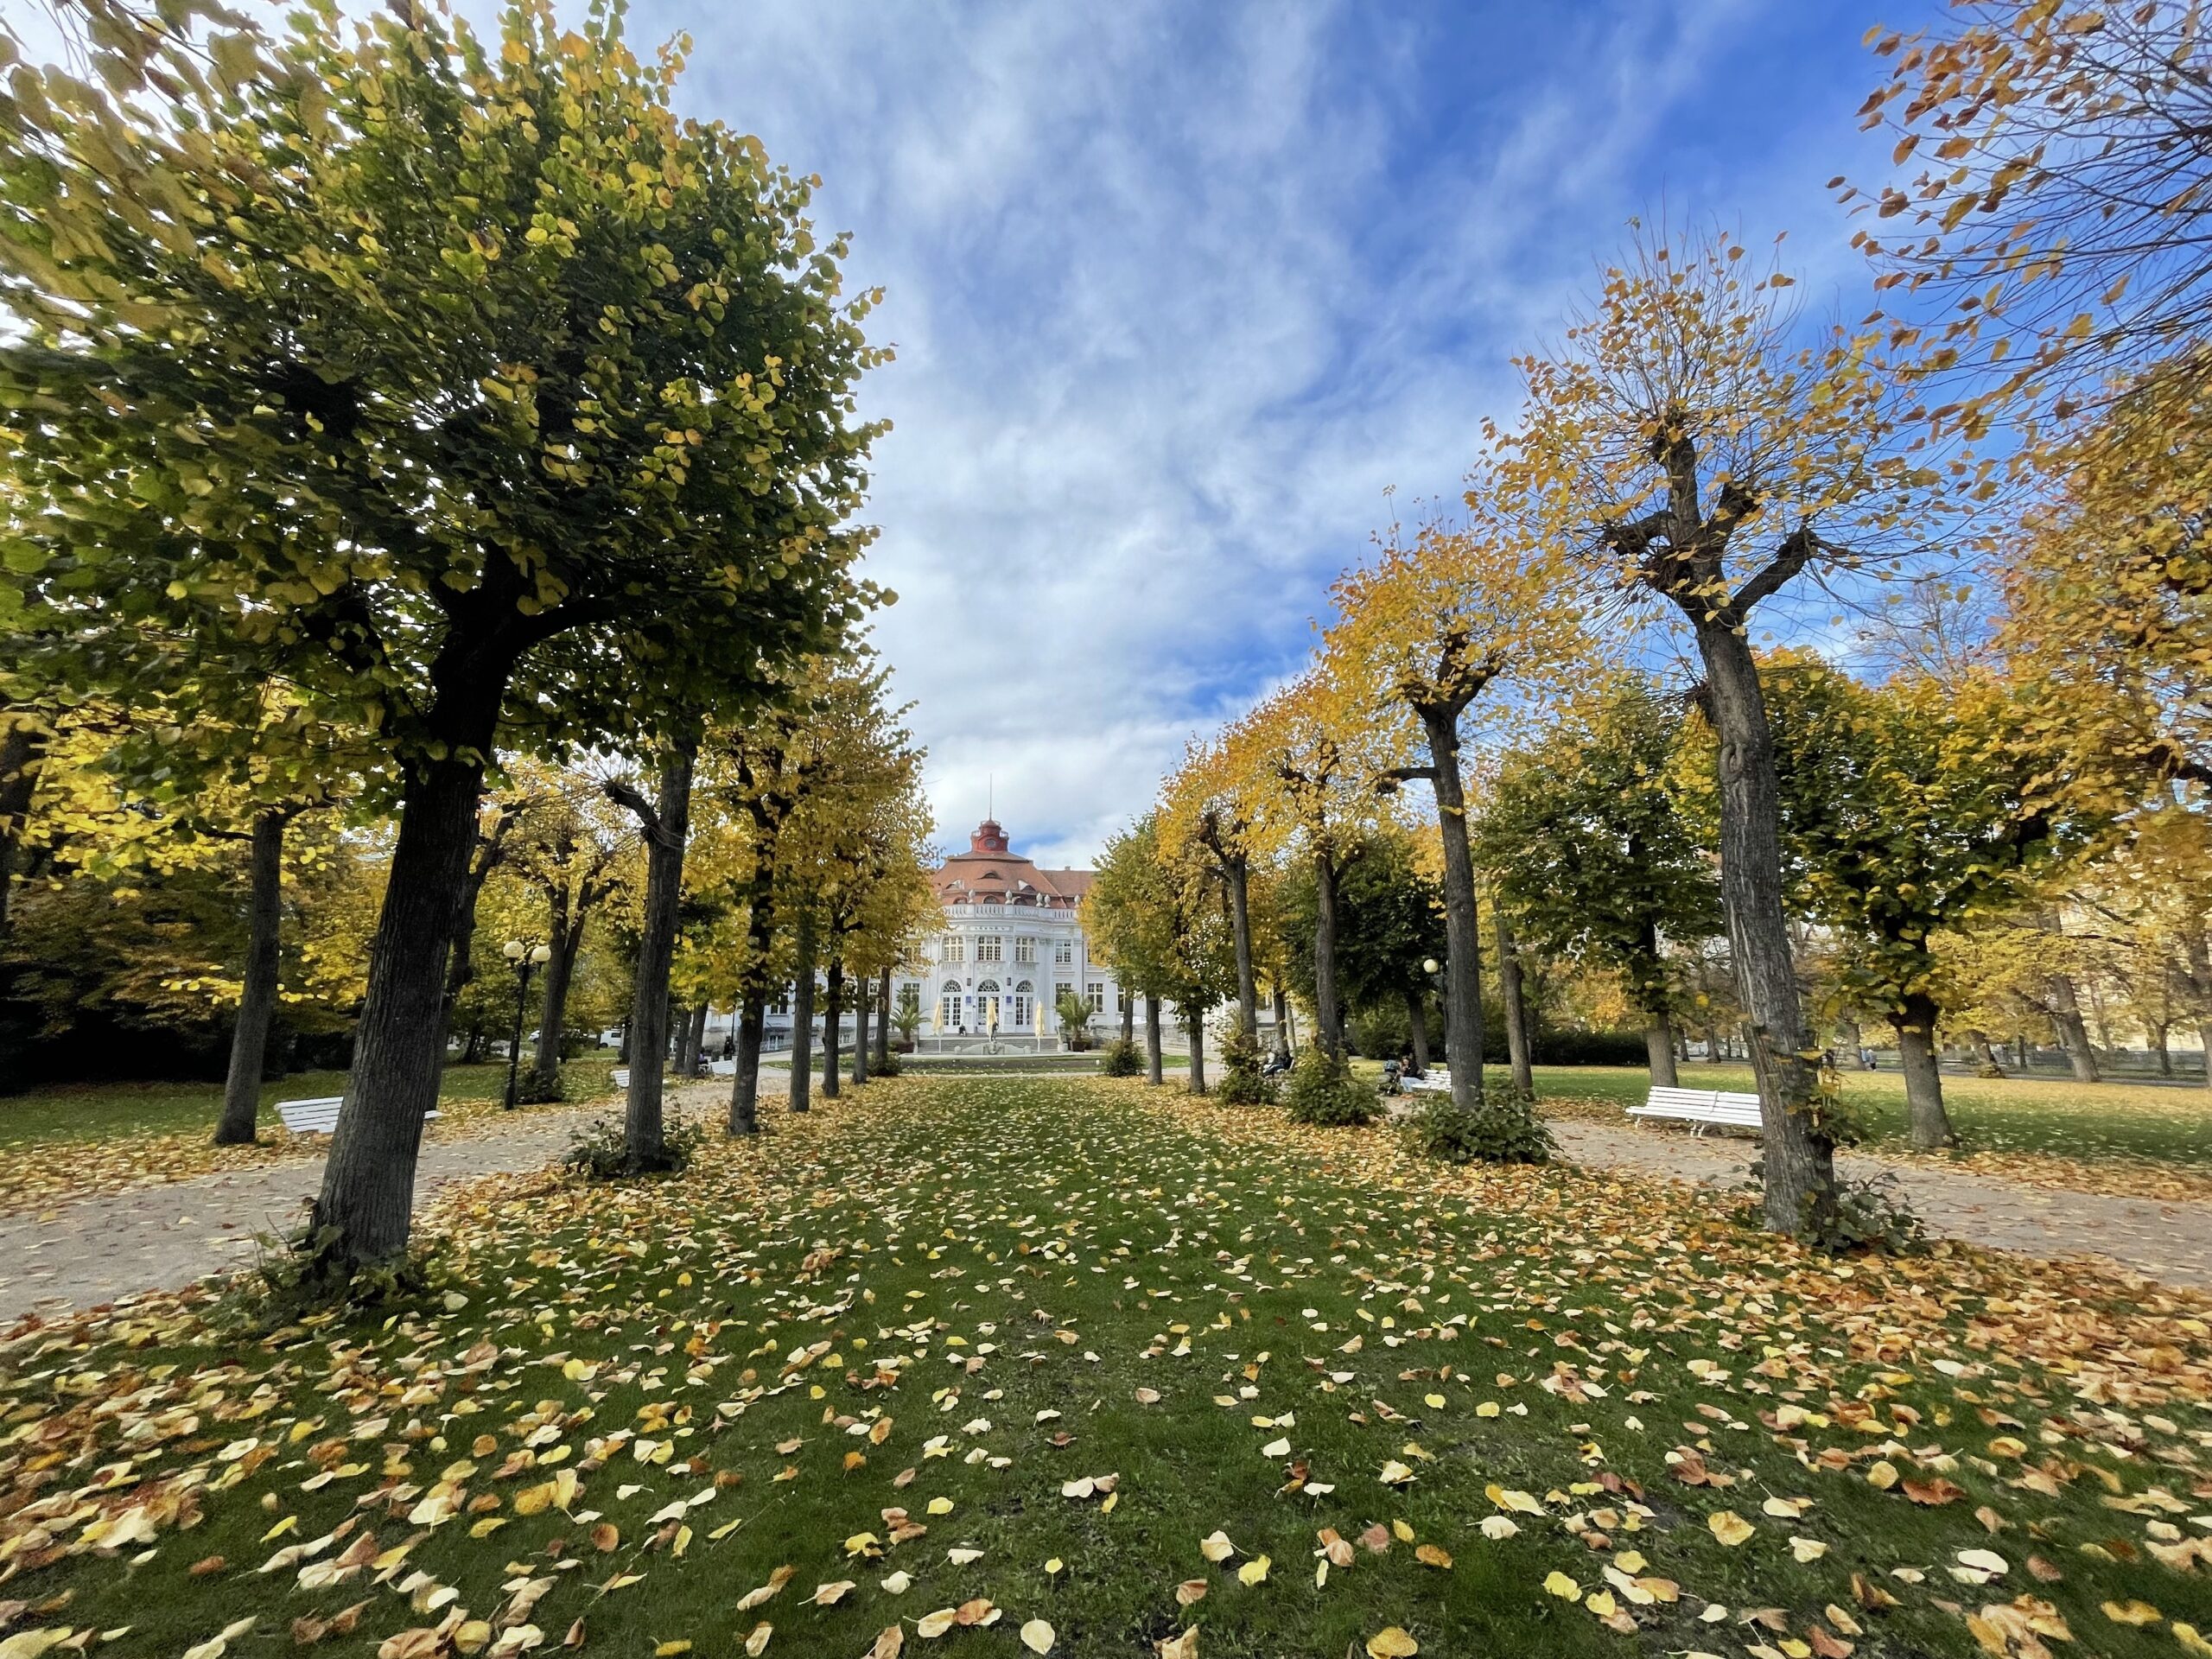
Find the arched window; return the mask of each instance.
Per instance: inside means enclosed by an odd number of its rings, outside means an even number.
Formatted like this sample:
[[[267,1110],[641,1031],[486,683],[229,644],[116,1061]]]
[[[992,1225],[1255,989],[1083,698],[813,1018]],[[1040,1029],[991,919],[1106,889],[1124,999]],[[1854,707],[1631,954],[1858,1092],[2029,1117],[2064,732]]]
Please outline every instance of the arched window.
[[[939,1016],[940,1028],[952,1029],[961,1024],[963,994],[959,981],[948,979],[942,987]]]
[[[1001,1022],[1001,1012],[997,981],[986,979],[976,986],[976,1021],[980,1029],[988,1032],[993,1030]]]
[[[1032,1027],[1034,1016],[1033,989],[1031,982],[1026,980],[1016,984],[1010,1000],[1007,1023],[1014,1029],[1027,1031]]]

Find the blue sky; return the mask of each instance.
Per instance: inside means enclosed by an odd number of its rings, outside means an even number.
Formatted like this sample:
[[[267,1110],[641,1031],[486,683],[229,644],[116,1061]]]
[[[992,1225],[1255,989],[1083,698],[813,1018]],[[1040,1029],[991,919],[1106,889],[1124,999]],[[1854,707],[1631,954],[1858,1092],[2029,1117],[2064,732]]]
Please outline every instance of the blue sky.
[[[865,400],[895,427],[876,452],[871,573],[902,594],[878,632],[930,753],[931,792],[948,842],[982,817],[988,786],[1019,846],[1048,862],[1083,859],[1143,807],[1192,732],[1211,728],[1303,658],[1327,582],[1404,502],[1456,493],[1484,416],[1512,410],[1511,355],[1541,341],[1636,213],[1726,219],[1757,245],[1782,229],[1814,308],[1857,317],[1872,298],[1827,179],[1882,170],[1887,145],[1859,131],[1853,112],[1880,73],[1859,41],[1870,24],[1929,22],[1933,0],[1584,0],[1576,3],[988,4],[760,3],[709,9],[647,0],[631,13],[641,44],[688,29],[696,49],[682,95],[689,109],[759,134],[779,162],[822,175],[818,222],[854,233],[853,277],[889,290],[872,327],[899,349]]]

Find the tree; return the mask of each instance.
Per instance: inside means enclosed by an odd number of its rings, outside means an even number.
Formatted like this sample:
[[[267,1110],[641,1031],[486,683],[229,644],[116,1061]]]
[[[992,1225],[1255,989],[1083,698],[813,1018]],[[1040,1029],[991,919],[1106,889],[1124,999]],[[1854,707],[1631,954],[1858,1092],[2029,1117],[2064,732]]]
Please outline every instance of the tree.
[[[1126,1000],[1141,994],[1147,1003],[1147,1080],[1154,1087],[1162,1084],[1160,1007],[1179,980],[1179,931],[1185,916],[1177,876],[1162,854],[1160,813],[1154,810],[1108,841],[1081,906],[1084,932],[1098,958],[1110,964]]]
[[[296,12],[281,41],[233,29],[207,47],[108,19],[92,54],[108,91],[21,70],[0,172],[0,287],[24,329],[0,353],[0,393],[15,413],[18,530],[7,565],[14,611],[66,613],[39,667],[54,683],[96,687],[128,677],[138,639],[162,633],[210,686],[283,679],[314,717],[373,732],[395,782],[399,827],[350,1085],[309,1230],[340,1274],[404,1249],[423,1116],[435,1097],[446,950],[464,883],[486,764],[501,744],[533,752],[670,734],[683,711],[747,701],[776,666],[829,645],[874,596],[849,570],[864,536],[847,530],[873,429],[851,418],[853,382],[876,359],[858,332],[868,300],[838,300],[840,243],[818,244],[804,217],[809,188],[721,125],[677,120],[670,105],[679,57],[640,65],[610,9],[565,35],[542,0],[503,10],[496,54],[439,13],[377,16],[358,36],[333,13]]]
[[[1973,375],[1974,384],[1936,412],[1974,430],[2024,391],[2063,417],[2068,399],[2101,399],[2119,383],[2152,404],[2171,392],[2201,401],[2205,315],[2212,283],[2212,124],[2205,118],[2212,63],[2200,9],[2187,0],[2144,0],[2121,6],[2048,0],[1955,0],[1943,29],[1910,35],[1877,31],[1874,51],[1891,62],[1891,78],[1862,106],[1865,126],[1895,131],[1894,165],[1917,158],[1921,169],[1908,187],[1842,188],[1842,198],[1901,232],[1862,229],[1853,240],[1886,271],[1877,285],[1948,302],[1949,313],[1925,333],[1929,371]]]
[[[1446,931],[1445,1001],[1447,1049],[1460,1058],[1452,1067],[1452,1103],[1463,1111],[1480,1103],[1482,1090],[1481,945],[1461,754],[1464,718],[1477,699],[1496,686],[1486,710],[1500,707],[1515,693],[1548,693],[1589,653],[1566,560],[1550,548],[1527,541],[1494,516],[1467,528],[1427,527],[1410,547],[1390,546],[1375,564],[1340,577],[1332,594],[1337,614],[1323,647],[1335,666],[1331,678],[1356,701],[1349,717],[1380,717],[1403,745],[1392,779],[1424,779],[1433,791],[1438,813]],[[1471,489],[1470,500],[1491,506],[1487,492]]]
[[[1257,1033],[1257,1001],[1250,896],[1252,860],[1252,779],[1237,774],[1234,758],[1219,741],[1189,747],[1183,766],[1163,785],[1159,829],[1170,846],[1195,849],[1222,883],[1236,953],[1239,1016],[1247,1034]]]
[[[1720,927],[1720,904],[1710,846],[1669,788],[1669,775],[1683,723],[1681,709],[1643,677],[1621,672],[1563,708],[1555,728],[1504,757],[1488,804],[1476,822],[1475,850],[1519,937],[1546,957],[1618,976],[1644,1023],[1652,1084],[1675,1085],[1674,1020],[1682,1001],[1668,944],[1706,937]]]
[[[1632,595],[1669,606],[1693,636],[1704,671],[1705,699],[1720,747],[1720,880],[1764,1112],[1764,1221],[1775,1231],[1827,1237],[1834,1211],[1834,1135],[1824,1116],[1783,902],[1773,743],[1749,631],[1758,607],[1804,572],[1852,569],[1911,550],[1906,524],[1929,486],[1931,458],[1900,440],[1901,400],[1868,342],[1832,332],[1793,350],[1785,273],[1745,271],[1740,245],[1718,232],[1681,253],[1640,236],[1606,279],[1593,312],[1576,321],[1556,357],[1521,360],[1528,396],[1520,429],[1505,441],[1504,505],[1527,516],[1539,534],[1584,550]]]
[[[1426,1065],[1425,1000],[1431,981],[1424,964],[1446,950],[1446,916],[1440,883],[1419,868],[1412,838],[1402,830],[1384,827],[1367,833],[1343,860],[1338,882],[1335,963],[1344,1001],[1359,1012],[1404,1009],[1416,1062]],[[1287,876],[1279,914],[1289,938],[1292,982],[1302,996],[1318,1002],[1318,988],[1306,970],[1318,956],[1313,943],[1319,923],[1319,884],[1311,868],[1300,868]],[[1456,1049],[1452,1053],[1454,1071],[1478,1068],[1480,1060]]]
[[[1055,1001],[1054,1009],[1063,1039],[1070,1048],[1078,1050],[1088,1047],[1090,1040],[1090,1024],[1094,1014],[1087,1000],[1074,989],[1060,992]]]
[[[1848,994],[1882,1012],[1897,1033],[1913,1144],[1935,1148],[1952,1140],[1934,1050],[1946,995],[1934,936],[2015,910],[2032,897],[2051,868],[2081,849],[2097,826],[2065,810],[2052,785],[2054,755],[2031,712],[1987,670],[1943,681],[1914,676],[1870,687],[1806,654],[1774,658],[1764,673],[1777,752],[1785,876],[1796,909],[1840,935],[1839,967]]]
[[[890,1024],[897,1030],[902,1047],[912,1048],[925,1019],[918,988],[912,984],[900,987],[896,1001],[889,1013]]]
[[[530,810],[513,859],[516,872],[543,895],[546,906],[544,941],[551,951],[544,968],[537,1044],[524,1099],[561,1099],[559,1068],[569,996],[588,924],[594,913],[622,888],[638,842],[635,836],[607,811],[607,797],[586,778],[571,774]]]
[[[1231,725],[1223,737],[1226,768],[1254,805],[1253,827],[1263,852],[1295,851],[1313,873],[1317,898],[1313,960],[1318,1042],[1333,1056],[1342,1053],[1343,1029],[1336,956],[1338,875],[1344,860],[1355,854],[1364,830],[1380,817],[1375,785],[1386,764],[1368,721],[1347,716],[1350,700],[1325,665],[1316,665]]]

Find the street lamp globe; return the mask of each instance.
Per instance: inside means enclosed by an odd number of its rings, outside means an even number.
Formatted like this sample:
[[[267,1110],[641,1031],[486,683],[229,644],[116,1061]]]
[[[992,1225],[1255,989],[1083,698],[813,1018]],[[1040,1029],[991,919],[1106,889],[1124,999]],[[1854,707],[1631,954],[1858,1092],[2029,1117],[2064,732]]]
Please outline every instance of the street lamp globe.
[[[539,944],[531,950],[529,959],[534,964],[541,965],[550,960],[551,953],[550,944]]]
[[[1422,965],[1425,972],[1433,976],[1440,971],[1440,965],[1437,959],[1432,957],[1425,959]]]
[[[504,956],[512,962],[520,963],[528,949],[520,939],[509,939],[502,947]]]

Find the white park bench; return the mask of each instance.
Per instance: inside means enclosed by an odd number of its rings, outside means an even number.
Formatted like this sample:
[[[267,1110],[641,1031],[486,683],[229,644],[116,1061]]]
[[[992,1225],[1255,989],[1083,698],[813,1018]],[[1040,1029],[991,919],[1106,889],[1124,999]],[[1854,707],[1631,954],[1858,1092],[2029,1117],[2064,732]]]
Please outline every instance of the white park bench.
[[[1694,1135],[1702,1135],[1707,1128],[1714,1126],[1757,1131],[1763,1128],[1758,1096],[1755,1094],[1653,1086],[1643,1106],[1630,1108],[1630,1117],[1670,1119],[1688,1122],[1694,1125]]]
[[[283,1127],[289,1134],[301,1135],[333,1133],[343,1100],[343,1096],[278,1102],[276,1106]],[[440,1114],[434,1109],[425,1114],[426,1121],[438,1117]]]
[[[1441,1065],[1429,1068],[1424,1076],[1414,1077],[1401,1077],[1400,1086],[1402,1091],[1408,1093],[1434,1093],[1450,1095],[1452,1083],[1448,1070]]]
[[[617,1067],[613,1070],[610,1075],[610,1084],[612,1087],[619,1089],[626,1089],[630,1076],[629,1069],[626,1067]]]

